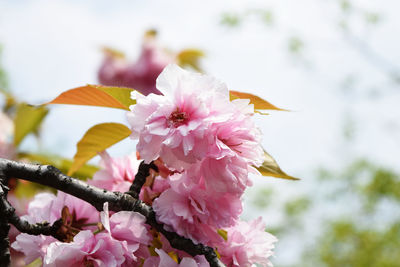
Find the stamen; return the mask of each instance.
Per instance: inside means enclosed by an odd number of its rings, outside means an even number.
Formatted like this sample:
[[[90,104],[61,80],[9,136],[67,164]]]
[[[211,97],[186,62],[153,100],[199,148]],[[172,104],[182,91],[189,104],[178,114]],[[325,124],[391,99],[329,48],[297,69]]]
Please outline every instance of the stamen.
[[[177,108],[174,112],[171,113],[168,119],[169,123],[173,125],[175,127],[177,127],[183,124],[185,124],[188,118],[186,112],[181,111]]]

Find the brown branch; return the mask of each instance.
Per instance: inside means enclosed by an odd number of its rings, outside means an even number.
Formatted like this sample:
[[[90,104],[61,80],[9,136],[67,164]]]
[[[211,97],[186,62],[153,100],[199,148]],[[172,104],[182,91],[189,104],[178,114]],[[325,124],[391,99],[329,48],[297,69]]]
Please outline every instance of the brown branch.
[[[58,231],[62,225],[62,219],[55,221],[51,226],[49,222],[45,222],[33,224],[31,224],[26,220],[22,219],[16,215],[15,210],[9,202],[4,198],[1,199],[2,203],[1,206],[4,210],[6,214],[9,223],[13,225],[21,232],[26,233],[32,235],[39,235],[43,234],[44,235],[51,236],[61,241],[62,241],[62,236],[58,232]]]
[[[10,227],[8,221],[7,210],[5,206],[4,208],[3,201],[0,201],[0,266],[6,266],[10,265],[10,252],[9,248],[10,244],[8,236],[9,231]],[[0,198],[1,200],[5,200],[9,189],[6,185],[7,181],[6,177],[2,171],[0,169]]]
[[[93,205],[98,211],[102,211],[104,202],[109,202],[109,209],[116,212],[121,211],[134,211],[146,216],[146,223],[148,224],[164,235],[169,241],[172,247],[184,251],[193,256],[200,255],[204,255],[209,263],[211,267],[216,267],[225,266],[218,258],[213,248],[200,244],[194,244],[192,240],[180,236],[173,232],[166,231],[163,224],[158,223],[156,219],[156,215],[152,208],[141,201],[137,198],[132,197],[131,195],[119,192],[113,192],[93,186],[89,185],[82,181],[75,179],[64,174],[54,167],[47,165],[37,165],[17,162],[0,158],[0,175],[2,171],[4,176],[2,180],[12,177],[29,181],[48,186],[54,188],[81,199]],[[138,172],[143,172],[142,168],[152,168],[145,164],[141,165]]]

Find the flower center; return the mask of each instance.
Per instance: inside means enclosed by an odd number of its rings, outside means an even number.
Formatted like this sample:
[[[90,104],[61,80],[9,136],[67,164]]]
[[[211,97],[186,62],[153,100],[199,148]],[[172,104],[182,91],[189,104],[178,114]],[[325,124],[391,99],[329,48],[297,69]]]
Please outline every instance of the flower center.
[[[177,127],[183,124],[185,124],[188,118],[188,116],[186,113],[186,112],[181,111],[178,109],[175,110],[175,111],[171,113],[168,119],[169,123],[173,125],[175,127]]]
[[[62,224],[58,230],[57,233],[64,243],[65,242],[72,242],[73,239],[75,235],[79,233],[85,225],[86,218],[78,219],[76,217],[75,211],[71,214],[68,207],[64,206],[62,210],[61,215]]]

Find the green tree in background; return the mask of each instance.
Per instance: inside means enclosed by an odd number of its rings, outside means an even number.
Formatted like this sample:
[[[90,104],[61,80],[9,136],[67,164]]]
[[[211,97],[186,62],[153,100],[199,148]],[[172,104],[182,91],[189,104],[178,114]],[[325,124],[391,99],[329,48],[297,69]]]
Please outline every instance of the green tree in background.
[[[335,267],[342,266],[360,267],[364,266],[389,267],[399,266],[400,258],[400,214],[396,212],[400,209],[400,175],[387,168],[381,167],[367,161],[361,160],[352,164],[340,173],[324,171],[325,175],[320,176],[322,182],[321,186],[328,186],[333,183],[338,183],[334,191],[335,198],[353,199],[354,202],[337,208],[343,210],[352,209],[352,216],[338,216],[334,219],[327,221],[314,246],[306,250],[303,255],[303,266],[324,266]]]

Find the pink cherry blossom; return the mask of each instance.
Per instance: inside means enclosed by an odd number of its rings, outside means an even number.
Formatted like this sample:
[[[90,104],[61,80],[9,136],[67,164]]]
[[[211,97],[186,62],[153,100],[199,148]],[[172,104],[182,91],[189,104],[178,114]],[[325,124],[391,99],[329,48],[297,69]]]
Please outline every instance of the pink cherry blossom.
[[[129,63],[122,59],[116,57],[111,54],[107,54],[98,73],[99,82],[105,85],[130,87],[135,89],[145,95],[147,95],[151,93],[160,94],[156,87],[156,79],[167,64],[175,62],[176,58],[175,54],[173,54],[160,47],[157,42],[154,35],[146,34],[143,41],[141,53],[136,63]]]
[[[85,224],[98,222],[99,214],[95,208],[86,202],[70,195],[68,195],[62,192],[58,192],[57,196],[50,193],[43,193],[37,194],[33,200],[29,203],[27,215],[21,217],[32,223],[38,223],[46,221],[52,223],[61,218],[63,208],[67,206],[70,216],[68,219],[74,228],[82,228]],[[57,240],[50,236],[36,236],[24,234],[20,234],[16,237],[16,241],[11,246],[16,250],[24,253],[26,257],[26,264],[38,257],[42,258],[46,255],[48,246]]]
[[[261,216],[257,219],[249,222],[240,221],[234,226],[226,229],[228,233],[228,237],[227,241],[214,244],[217,248],[223,262],[229,267],[249,267],[256,263],[262,266],[272,266],[270,258],[273,254],[274,244],[277,240],[274,236],[265,231],[265,225],[262,221]]]
[[[215,138],[215,142],[209,152],[208,156],[218,159],[225,157],[230,157],[237,156],[246,161],[249,165],[260,166],[263,160],[263,150],[260,144],[261,140],[261,132],[255,125],[251,118],[254,113],[254,108],[252,104],[249,104],[250,100],[246,99],[236,99],[231,102],[230,110],[224,111],[230,115],[222,121],[217,121],[212,124],[213,135]]]
[[[254,109],[253,105],[249,105],[249,100],[238,99],[233,101],[230,106],[227,106],[225,112],[230,115],[223,120],[213,122],[210,127],[214,140],[211,144],[206,158],[204,158],[200,165],[200,172],[205,181],[208,190],[216,191],[216,193],[225,192],[233,193],[241,195],[247,186],[251,186],[252,183],[248,176],[250,172],[259,173],[253,166],[260,166],[263,160],[263,151],[260,144],[261,140],[261,133],[250,118],[254,113]]]
[[[148,162],[161,157],[167,166],[180,170],[189,166],[206,156],[212,139],[207,133],[213,116],[218,112],[212,104],[218,101],[226,100],[229,104],[228,90],[224,84],[209,76],[188,72],[175,65],[168,65],[157,79],[157,87],[165,96],[160,96],[152,94],[146,97],[137,95],[137,104],[130,107],[132,112],[128,112],[128,120],[131,126],[133,138],[139,138],[137,149],[143,159]]]
[[[134,179],[139,167],[140,161],[137,159],[135,154],[130,155],[119,158],[111,158],[105,150],[100,155],[102,159],[100,165],[102,169],[94,174],[93,179],[88,181],[88,183],[98,187],[113,191],[117,191],[124,192],[128,191]]]
[[[7,115],[0,111],[0,158],[14,159],[16,153],[15,148],[12,143],[11,140],[14,130],[14,126],[13,122]]]
[[[158,176],[155,176],[150,186],[143,186],[140,194],[139,197],[141,200],[150,205],[152,204],[153,200],[159,196],[159,195],[170,187],[169,183],[167,179],[160,176],[160,175],[156,175]]]
[[[248,176],[249,172],[249,166],[242,158],[235,156],[232,157],[224,157],[220,159],[210,158],[206,158],[201,162],[200,173],[197,177],[202,177],[205,183],[208,190],[217,193],[228,193],[237,194],[239,197],[243,193],[246,187],[252,185],[252,183]]]
[[[112,157],[105,151],[100,153],[101,159],[101,170],[100,170],[94,174],[93,178],[87,181],[89,184],[112,191],[127,192],[132,184],[141,161],[137,159],[135,154],[130,155],[119,158]],[[145,185],[141,188],[140,199],[151,205],[152,200],[160,195],[164,191],[169,188],[169,184],[166,179],[160,176],[152,177],[151,183]]]
[[[150,227],[146,223],[146,219],[143,215],[136,212],[122,211],[115,213],[109,218],[108,203],[104,203],[104,211],[100,215],[101,221],[107,231],[109,231],[113,238],[120,240],[124,240],[142,244],[147,245],[151,242],[151,237],[148,231]]]
[[[0,133],[0,143],[2,143],[10,141],[11,136],[13,133],[14,129],[14,125],[11,119],[4,113],[0,111],[0,126],[1,124]]]
[[[214,194],[208,191],[200,184],[195,184],[191,178],[186,174],[176,174],[170,177],[171,188],[162,193],[153,203],[153,207],[157,215],[157,219],[166,224],[165,227],[169,230],[175,231],[179,234],[192,239],[196,242],[208,242],[211,240],[219,240],[220,236],[217,233],[217,229],[233,225],[242,211],[242,207],[240,198],[232,194]]]
[[[59,191],[56,195],[49,193],[41,193],[36,195],[33,200],[29,203],[27,215],[23,217],[31,223],[37,223],[45,221],[52,223],[61,218],[61,212],[64,206],[68,207],[69,213],[73,216],[75,221],[79,221],[81,223],[92,223],[98,221],[98,213],[96,209],[91,205],[84,201],[73,196],[67,194],[63,192]]]
[[[122,211],[114,213],[110,218],[108,208],[108,203],[104,203],[104,210],[100,214],[101,222],[111,238],[120,242],[124,250],[124,254],[127,261],[132,263],[137,261],[137,257],[147,258],[149,254],[147,247],[151,243],[152,237],[149,232],[150,227],[146,223],[146,218],[142,215],[136,212]]]
[[[155,249],[155,250],[159,256],[157,258],[156,256],[150,257],[145,261],[143,267],[209,267],[209,263],[206,260],[204,256],[197,256],[193,258],[191,257],[183,257],[180,262],[179,264],[172,259],[166,252],[160,249]]]
[[[23,252],[25,256],[24,260],[25,264],[29,264],[36,259],[39,258],[43,259],[46,254],[48,246],[52,243],[58,240],[50,236],[38,235],[40,236],[35,236],[23,233],[21,233],[16,237],[16,241],[11,244],[11,247],[17,251]]]
[[[48,245],[58,240],[50,236],[45,236],[41,235],[37,236],[30,235],[23,233],[19,233],[16,237],[14,242],[12,243],[11,247],[17,251],[24,253],[25,257],[24,262],[28,264],[33,261],[38,257],[43,258],[46,252]],[[34,199],[30,202],[28,206],[27,215],[21,217],[31,223],[43,222],[44,221],[53,222],[58,219],[52,216],[51,211],[51,206],[56,197],[54,194],[46,193],[41,193],[36,195]]]
[[[124,251],[120,242],[114,240],[106,234],[102,233],[95,235],[89,230],[79,232],[74,238],[73,242],[67,243],[58,241],[51,243],[47,249],[47,251],[43,261],[43,266],[49,267],[66,266],[86,266],[90,264],[91,266],[106,267],[120,266],[125,260]]]
[[[60,219],[60,212],[64,206],[68,207],[69,212],[72,216],[72,218],[78,225],[85,224],[94,223],[98,222],[99,216],[99,212],[91,205],[87,202],[73,196],[60,191],[58,191],[57,196],[50,207],[53,218]]]
[[[229,98],[229,92],[226,85],[212,77],[186,71],[175,65],[168,65],[157,79],[157,88],[164,94],[161,96],[152,94],[147,96],[136,95],[137,104],[131,107],[131,111],[127,115],[132,131],[132,138],[139,138],[137,149],[145,162],[149,162],[160,157],[168,167],[179,171],[190,170],[191,174],[195,168],[197,177],[192,177],[197,181],[204,179],[207,189],[219,193],[225,193],[241,195],[247,186],[252,184],[248,177],[250,172],[258,173],[253,166],[260,166],[263,160],[263,151],[260,144],[261,138],[261,133],[250,118],[254,113],[254,106],[249,104],[249,100],[238,99],[231,102]]]

